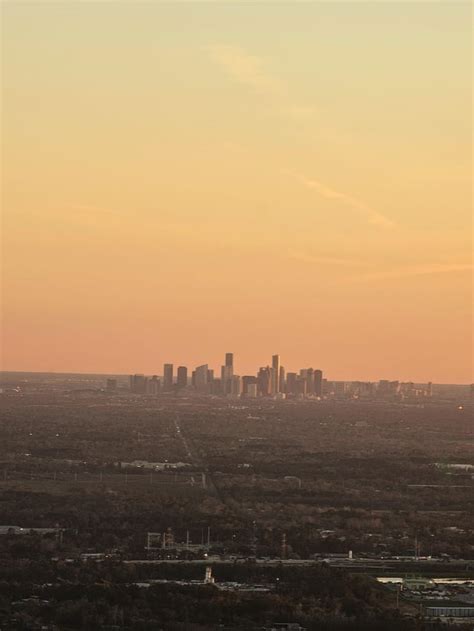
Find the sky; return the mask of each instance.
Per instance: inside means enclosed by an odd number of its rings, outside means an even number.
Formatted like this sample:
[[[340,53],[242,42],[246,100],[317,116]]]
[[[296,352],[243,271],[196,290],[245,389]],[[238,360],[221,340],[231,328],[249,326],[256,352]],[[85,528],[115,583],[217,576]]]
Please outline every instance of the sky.
[[[392,379],[457,383],[472,382],[472,118],[472,10],[470,2],[67,2],[3,2],[2,7],[2,272],[2,368],[6,370],[161,374],[163,363],[221,366],[225,352],[234,351],[236,373],[254,373],[278,352],[286,369],[321,368],[329,379]]]

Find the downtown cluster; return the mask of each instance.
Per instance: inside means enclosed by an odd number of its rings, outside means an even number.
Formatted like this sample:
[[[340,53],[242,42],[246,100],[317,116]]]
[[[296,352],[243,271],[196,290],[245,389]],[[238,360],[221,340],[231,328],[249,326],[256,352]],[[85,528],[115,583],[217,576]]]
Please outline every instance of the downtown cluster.
[[[272,397],[278,399],[289,397],[322,397],[325,383],[322,371],[311,368],[302,369],[297,373],[291,372],[287,373],[281,364],[279,355],[273,355],[271,365],[260,368],[257,374],[241,376],[234,373],[234,353],[226,353],[225,362],[220,371],[220,377],[216,377],[213,370],[206,364],[196,367],[189,377],[187,366],[178,366],[175,377],[174,364],[164,364],[162,378],[156,375],[149,377],[142,374],[130,375],[130,390],[136,394],[149,394],[154,395],[187,389],[203,395],[214,395],[218,396],[255,398],[260,397]],[[108,389],[114,389],[114,380],[109,380]]]

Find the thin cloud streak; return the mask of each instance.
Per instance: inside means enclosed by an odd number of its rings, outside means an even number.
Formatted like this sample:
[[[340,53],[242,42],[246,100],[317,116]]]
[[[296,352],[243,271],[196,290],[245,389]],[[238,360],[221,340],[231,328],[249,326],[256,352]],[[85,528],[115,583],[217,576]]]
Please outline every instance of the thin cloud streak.
[[[356,266],[358,267],[367,265],[366,263],[353,259],[345,259],[336,257],[320,256],[315,256],[301,251],[289,250],[288,253],[288,258],[307,263],[320,264],[325,265],[346,266],[351,267]]]
[[[427,264],[417,265],[389,270],[365,274],[359,277],[358,280],[363,281],[404,278],[428,275],[463,272],[473,270],[474,268],[473,264],[457,263],[449,264],[437,263]]]
[[[265,68],[265,60],[246,51],[241,46],[221,45],[209,45],[205,49],[213,62],[219,66],[235,81],[251,88],[261,95],[266,95],[276,99],[275,109],[278,114],[286,118],[303,122],[315,116],[316,110],[313,106],[302,103],[295,103],[289,95],[287,87],[283,81],[267,72]]]
[[[212,60],[222,68],[235,80],[260,91],[276,93],[280,92],[283,86],[281,82],[265,73],[264,69],[264,61],[260,58],[247,52],[239,47],[227,45],[214,45],[205,47]]]
[[[308,189],[313,190],[326,199],[331,199],[341,201],[347,206],[363,215],[370,224],[376,225],[385,228],[391,228],[395,225],[393,221],[388,218],[365,203],[351,196],[331,188],[316,179],[311,179],[298,173],[291,171],[285,171],[303,184]]]

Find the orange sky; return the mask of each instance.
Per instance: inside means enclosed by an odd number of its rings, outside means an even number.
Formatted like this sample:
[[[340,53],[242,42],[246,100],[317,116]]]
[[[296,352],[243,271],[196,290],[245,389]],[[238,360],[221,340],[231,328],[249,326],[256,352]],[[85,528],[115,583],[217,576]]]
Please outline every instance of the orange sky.
[[[469,383],[472,379],[471,256],[471,4],[459,2],[419,3],[69,3],[7,3],[2,6],[3,20],[3,370],[161,373],[163,362],[220,366],[225,351],[234,351],[239,373],[254,372],[277,352],[287,370],[313,365],[335,379],[390,379]]]

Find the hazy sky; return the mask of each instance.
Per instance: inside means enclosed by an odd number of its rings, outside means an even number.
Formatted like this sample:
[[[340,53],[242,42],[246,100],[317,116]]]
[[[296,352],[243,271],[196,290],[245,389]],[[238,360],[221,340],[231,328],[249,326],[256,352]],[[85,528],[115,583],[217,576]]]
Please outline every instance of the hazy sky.
[[[425,380],[440,382],[471,382],[471,88],[471,2],[288,2],[273,3],[3,2],[3,298],[4,370],[161,373],[163,362],[220,365],[225,351],[235,351],[237,373],[253,372],[278,351],[287,370],[308,366],[323,369],[329,378]]]

